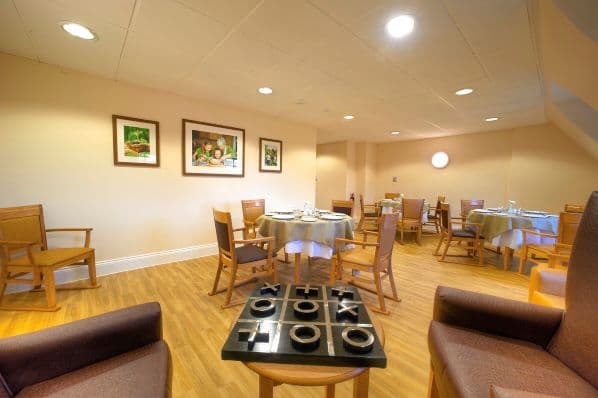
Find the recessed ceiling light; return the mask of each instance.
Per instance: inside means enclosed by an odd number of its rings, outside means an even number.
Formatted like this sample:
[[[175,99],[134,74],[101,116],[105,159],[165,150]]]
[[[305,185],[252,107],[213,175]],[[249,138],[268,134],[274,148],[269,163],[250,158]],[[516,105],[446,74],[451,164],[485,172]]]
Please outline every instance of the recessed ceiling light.
[[[352,115],[346,115],[345,114],[344,119],[349,120],[355,119],[354,118],[354,116]]]
[[[496,117],[488,117],[490,118],[486,118],[485,121],[488,122],[494,122],[498,120],[500,118]]]
[[[462,88],[464,89],[457,90],[455,93],[455,95],[461,96],[471,94],[474,90],[470,88]]]
[[[405,36],[409,34],[413,31],[414,27],[414,17],[407,15],[400,15],[388,21],[386,25],[386,29],[389,35],[394,38],[400,38]]]
[[[76,37],[86,40],[91,40],[96,38],[93,32],[88,28],[82,25],[75,23],[68,22],[62,24],[62,28],[68,33]]]
[[[396,136],[400,134],[400,131],[394,131],[389,134]]]
[[[269,87],[262,87],[258,89],[258,92],[265,95],[269,95],[272,94],[273,90]]]

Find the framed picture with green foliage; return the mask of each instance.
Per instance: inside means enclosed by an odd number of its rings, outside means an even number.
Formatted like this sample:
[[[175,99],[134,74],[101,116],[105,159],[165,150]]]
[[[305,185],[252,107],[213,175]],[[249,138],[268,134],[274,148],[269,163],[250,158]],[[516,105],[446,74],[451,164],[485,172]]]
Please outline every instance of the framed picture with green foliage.
[[[112,115],[113,129],[113,140],[114,164],[117,165],[155,167],[159,167],[160,163],[159,154],[159,122],[116,115]]]
[[[265,138],[260,138],[259,140],[260,156],[259,154],[260,162],[260,166],[259,168],[260,172],[275,172],[279,173],[282,172],[282,141]]]

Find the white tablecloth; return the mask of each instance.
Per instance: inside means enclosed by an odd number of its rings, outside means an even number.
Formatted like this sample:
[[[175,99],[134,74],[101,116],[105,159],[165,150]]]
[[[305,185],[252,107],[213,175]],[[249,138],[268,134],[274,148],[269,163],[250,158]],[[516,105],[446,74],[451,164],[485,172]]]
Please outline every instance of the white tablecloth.
[[[333,248],[324,244],[318,242],[312,241],[301,241],[291,241],[286,243],[284,247],[287,254],[291,254],[300,253],[304,254],[310,257],[318,257],[328,259],[332,258],[333,252]]]

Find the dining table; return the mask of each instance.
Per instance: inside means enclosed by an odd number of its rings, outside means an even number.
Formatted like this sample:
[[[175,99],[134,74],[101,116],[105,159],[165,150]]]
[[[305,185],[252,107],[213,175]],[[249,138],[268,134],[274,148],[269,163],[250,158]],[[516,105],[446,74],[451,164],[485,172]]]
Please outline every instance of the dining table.
[[[281,211],[279,212],[268,212],[261,216],[255,221],[258,225],[258,231],[261,236],[271,236],[275,238],[274,247],[276,251],[284,248],[286,254],[294,254],[294,284],[301,283],[301,255],[305,253],[309,258],[316,257],[331,259],[334,253],[336,238],[354,239],[354,222],[352,218],[344,214],[325,211],[315,213],[315,215],[298,212],[291,212]]]
[[[520,248],[523,243],[523,235],[521,231],[524,229],[555,235],[557,233],[559,217],[539,211],[524,211],[516,213],[495,209],[474,209],[467,215],[467,223],[480,224],[480,235],[494,246],[503,248],[503,266],[505,270],[511,268],[513,254],[515,250]],[[539,244],[555,244],[554,238],[548,238],[535,235],[527,235],[528,243]]]

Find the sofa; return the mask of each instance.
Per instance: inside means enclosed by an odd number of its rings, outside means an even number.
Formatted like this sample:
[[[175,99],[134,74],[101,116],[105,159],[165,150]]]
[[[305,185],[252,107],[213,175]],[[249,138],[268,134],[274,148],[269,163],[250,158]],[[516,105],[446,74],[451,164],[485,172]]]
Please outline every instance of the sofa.
[[[0,339],[0,398],[51,397],[69,398],[74,397],[170,397],[171,375],[171,361],[169,347],[162,338],[161,309],[157,302],[139,305],[31,333]]]
[[[566,285],[564,310],[522,302],[440,286],[436,293],[433,318],[429,329],[428,340],[431,359],[430,397],[485,397],[536,398],[545,397],[598,398],[598,192],[593,192],[588,201],[571,254]]]

